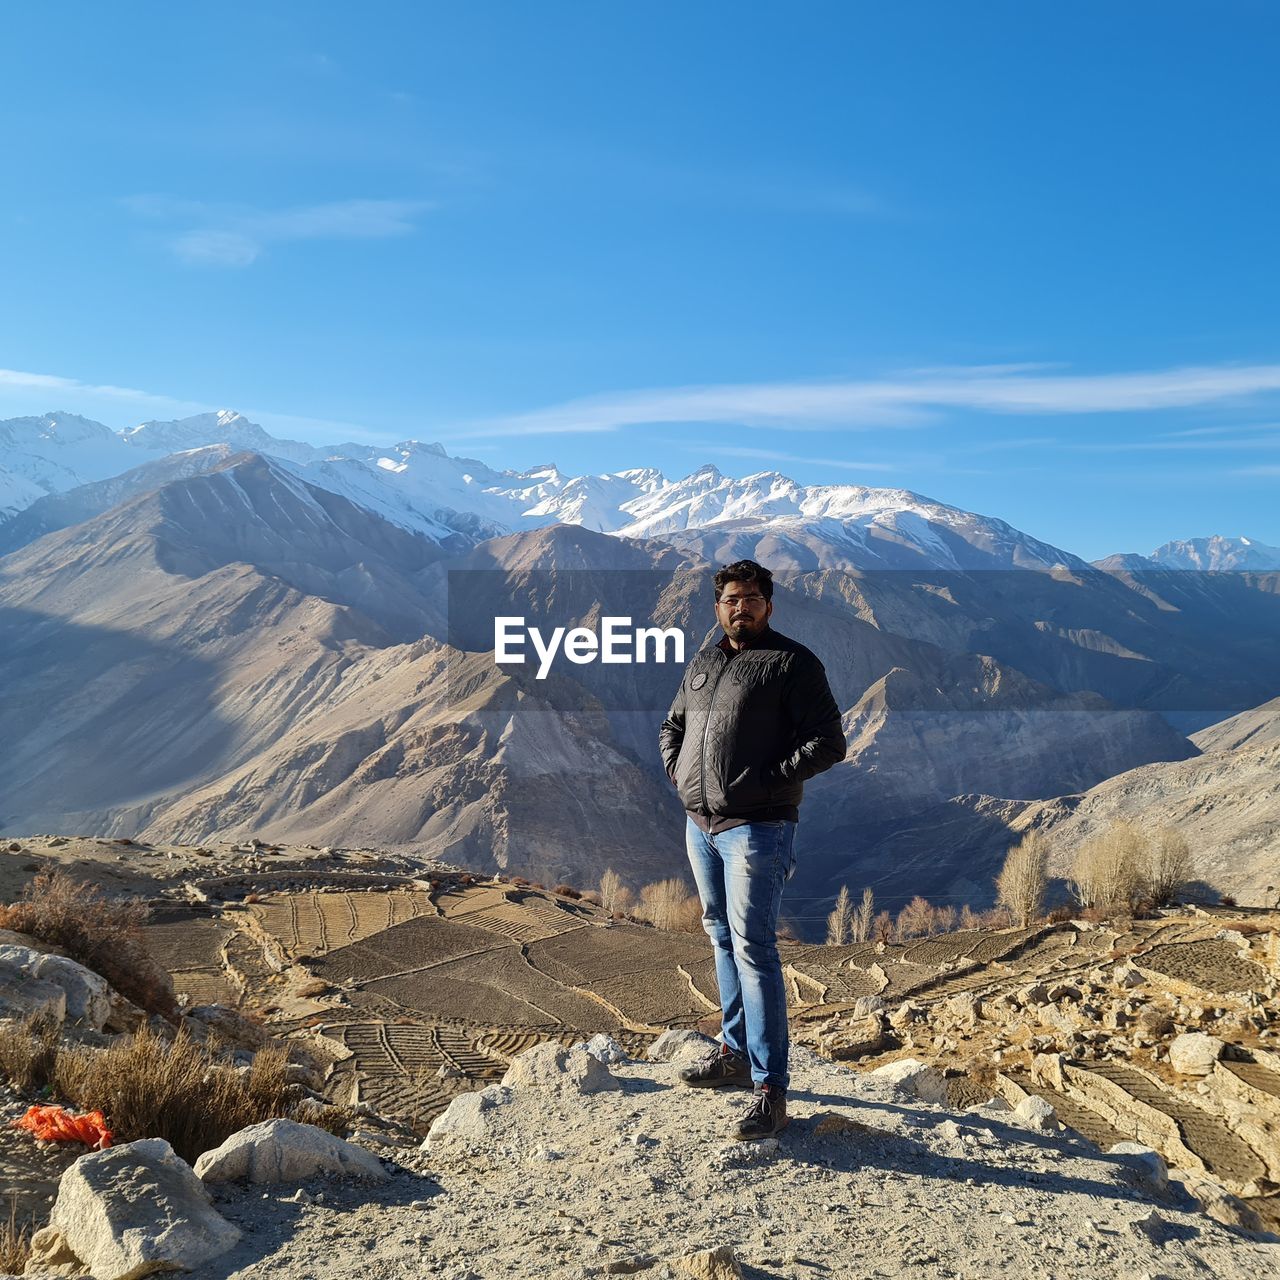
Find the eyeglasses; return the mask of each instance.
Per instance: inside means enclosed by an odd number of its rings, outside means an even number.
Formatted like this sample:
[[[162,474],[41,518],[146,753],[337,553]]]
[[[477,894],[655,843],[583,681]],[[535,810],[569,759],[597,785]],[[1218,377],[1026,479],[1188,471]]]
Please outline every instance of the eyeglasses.
[[[765,602],[765,597],[759,593],[749,595],[733,597],[723,596],[718,599],[717,604],[731,607],[737,605],[747,605],[753,608]]]

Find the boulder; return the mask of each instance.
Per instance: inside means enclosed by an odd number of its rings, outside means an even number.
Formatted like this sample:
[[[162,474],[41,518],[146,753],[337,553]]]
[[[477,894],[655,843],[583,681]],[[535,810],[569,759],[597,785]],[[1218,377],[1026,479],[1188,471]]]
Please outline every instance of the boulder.
[[[1185,1032],[1175,1037],[1169,1047],[1169,1061],[1174,1070],[1187,1075],[1205,1076],[1211,1073],[1225,1046],[1219,1038],[1199,1032]]]
[[[909,1058],[877,1068],[867,1074],[867,1079],[890,1089],[901,1096],[918,1098],[924,1101],[941,1105],[946,1104],[946,1086],[944,1077],[939,1070],[915,1059]]]
[[[1056,1132],[1060,1126],[1055,1109],[1047,1100],[1037,1095],[1032,1094],[1020,1100],[1014,1108],[1013,1114],[1017,1121],[1027,1128],[1043,1132]]]
[[[241,1232],[214,1210],[204,1185],[164,1140],[153,1137],[83,1155],[62,1174],[49,1226],[97,1280],[132,1280],[158,1270],[191,1270],[224,1253],[238,1242]]]
[[[276,1118],[250,1126],[233,1134],[217,1148],[203,1153],[196,1161],[195,1172],[205,1183],[244,1180],[254,1183],[294,1182],[324,1174],[329,1174],[373,1180],[385,1180],[388,1176],[375,1155],[315,1126],[281,1118]]]
[[[614,1038],[604,1033],[599,1033],[579,1047],[602,1063],[609,1065],[628,1062],[629,1058],[626,1052]]]
[[[888,1017],[889,1024],[896,1029],[900,1029],[913,1023],[923,1021],[927,1015],[922,1005],[910,1000],[902,1002]]]
[[[1229,1192],[1219,1184],[1195,1172],[1180,1173],[1186,1189],[1210,1218],[1229,1227],[1257,1233],[1265,1229],[1265,1224],[1258,1213],[1244,1201]]]
[[[1153,1194],[1162,1196],[1168,1187],[1168,1171],[1166,1163],[1162,1156],[1152,1148],[1133,1141],[1124,1141],[1113,1145],[1108,1150],[1108,1154],[1120,1157],[1133,1182]]]
[[[604,1063],[581,1048],[567,1049],[558,1043],[547,1041],[528,1049],[513,1060],[501,1083],[512,1088],[531,1087],[550,1088],[580,1094],[588,1094],[620,1088],[620,1083]]]
[[[1037,1007],[1051,1003],[1048,990],[1044,983],[1033,983],[1021,989],[1017,994],[1019,1000],[1024,1007]]]
[[[66,992],[62,987],[30,977],[18,971],[0,969],[0,1017],[21,1021],[29,1017],[49,1018],[61,1025],[66,1018]]]
[[[674,1266],[678,1273],[700,1280],[741,1280],[742,1271],[732,1247],[728,1245],[722,1245],[712,1249],[694,1252],[675,1259]]]
[[[700,1056],[709,1052],[716,1042],[698,1032],[685,1029],[670,1029],[660,1034],[649,1046],[645,1056],[650,1061],[670,1062],[678,1059],[683,1060],[687,1057]]]
[[[194,1006],[186,1011],[184,1022],[194,1034],[195,1038],[203,1042],[211,1032],[229,1047],[255,1051],[265,1046],[271,1038],[264,1028],[237,1010],[221,1004]]]
[[[498,1084],[479,1091],[460,1094],[453,1099],[448,1107],[431,1125],[421,1149],[430,1151],[442,1142],[452,1139],[458,1139],[470,1143],[482,1142],[490,1136],[493,1110],[512,1099],[512,1090]]]
[[[100,1031],[111,1013],[112,988],[101,976],[69,957],[41,952],[22,945],[0,944],[0,983],[21,982],[25,979],[33,979],[61,988],[65,994],[65,1018]]]

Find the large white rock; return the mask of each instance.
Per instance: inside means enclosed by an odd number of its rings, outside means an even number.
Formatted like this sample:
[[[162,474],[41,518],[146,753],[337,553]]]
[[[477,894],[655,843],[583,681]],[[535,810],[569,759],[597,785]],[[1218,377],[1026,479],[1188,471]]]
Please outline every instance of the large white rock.
[[[513,1060],[501,1083],[511,1088],[532,1087],[550,1088],[582,1094],[588,1094],[620,1088],[620,1083],[604,1063],[581,1048],[567,1049],[556,1042],[544,1042],[526,1051]]]
[[[1174,1070],[1186,1075],[1206,1075],[1211,1073],[1225,1046],[1221,1039],[1199,1032],[1186,1032],[1176,1036],[1169,1046],[1169,1061]]]
[[[105,979],[85,966],[67,957],[41,952],[22,945],[4,944],[0,946],[0,983],[7,985],[33,979],[61,988],[65,995],[65,1017],[100,1031],[110,1015],[112,990]]]
[[[684,1029],[670,1029],[660,1034],[649,1046],[645,1055],[649,1061],[669,1062],[704,1055],[709,1052],[716,1042],[694,1030]]]
[[[924,1101],[941,1105],[946,1104],[946,1086],[944,1077],[939,1070],[915,1059],[908,1058],[877,1068],[869,1073],[866,1078],[882,1086],[886,1086],[903,1096],[919,1098]]]
[[[1056,1132],[1060,1127],[1055,1108],[1045,1099],[1037,1095],[1029,1094],[1018,1102],[1014,1109],[1013,1113],[1018,1122],[1025,1127],[1042,1132]]]
[[[0,1018],[10,1018],[18,1021],[35,1016],[50,1018],[60,1025],[66,1018],[66,992],[60,986],[33,978],[22,972],[0,968]]]
[[[491,1136],[493,1113],[496,1108],[511,1100],[512,1089],[496,1084],[479,1091],[460,1094],[453,1099],[447,1109],[433,1121],[421,1149],[431,1151],[443,1142],[454,1139],[467,1143],[481,1143]]]
[[[598,1033],[585,1043],[574,1047],[583,1049],[589,1054],[607,1065],[629,1062],[628,1054],[614,1038],[605,1033]]]
[[[84,1155],[63,1173],[49,1224],[97,1280],[132,1280],[158,1270],[190,1270],[224,1253],[240,1240],[240,1231],[216,1212],[201,1181],[165,1140],[154,1137]]]
[[[250,1126],[231,1135],[221,1146],[203,1153],[196,1161],[194,1173],[205,1182],[244,1180],[255,1183],[293,1182],[324,1174],[354,1177],[370,1180],[384,1180],[389,1176],[375,1155],[315,1126],[278,1118]]]

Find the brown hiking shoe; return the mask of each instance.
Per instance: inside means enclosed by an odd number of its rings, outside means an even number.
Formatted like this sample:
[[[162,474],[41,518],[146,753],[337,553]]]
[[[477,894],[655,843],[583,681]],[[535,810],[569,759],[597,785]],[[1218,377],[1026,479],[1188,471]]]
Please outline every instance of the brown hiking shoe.
[[[775,1136],[788,1124],[785,1092],[776,1086],[757,1084],[753,1101],[734,1129],[732,1136],[739,1140],[754,1140]]]
[[[722,1044],[717,1044],[707,1055],[679,1071],[679,1079],[685,1084],[692,1087],[751,1086],[750,1067],[746,1058],[731,1051]]]

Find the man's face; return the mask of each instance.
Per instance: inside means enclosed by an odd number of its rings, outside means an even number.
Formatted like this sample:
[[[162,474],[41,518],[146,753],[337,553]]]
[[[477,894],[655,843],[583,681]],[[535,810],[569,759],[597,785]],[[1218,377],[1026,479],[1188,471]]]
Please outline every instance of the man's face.
[[[725,585],[716,604],[717,621],[732,641],[739,642],[750,640],[762,634],[772,611],[772,602],[766,600],[756,582],[730,582]]]

